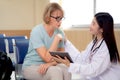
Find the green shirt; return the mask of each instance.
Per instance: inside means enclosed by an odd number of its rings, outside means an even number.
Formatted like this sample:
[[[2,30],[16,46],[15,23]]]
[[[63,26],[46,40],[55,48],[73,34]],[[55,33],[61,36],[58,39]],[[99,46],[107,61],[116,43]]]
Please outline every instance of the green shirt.
[[[52,36],[50,37],[46,31],[43,25],[41,24],[39,25],[38,25],[34,28],[33,29],[31,32],[30,36],[29,45],[28,51],[24,60],[23,67],[26,67],[32,65],[39,65],[45,63],[42,59],[38,54],[35,49],[39,48],[44,46],[45,47],[48,49],[49,49],[54,39],[55,35],[59,33],[62,34],[63,39],[65,37],[63,31],[60,29],[55,29],[55,30]],[[64,48],[64,41],[61,41],[58,46],[58,48]]]

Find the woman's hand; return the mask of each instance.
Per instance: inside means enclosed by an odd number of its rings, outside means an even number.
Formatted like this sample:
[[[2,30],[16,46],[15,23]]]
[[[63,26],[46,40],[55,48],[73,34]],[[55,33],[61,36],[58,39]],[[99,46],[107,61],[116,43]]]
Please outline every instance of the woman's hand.
[[[55,60],[49,63],[41,64],[38,70],[39,73],[41,74],[45,74],[47,70],[50,66],[54,66],[58,64]]]
[[[59,63],[62,63],[69,67],[70,66],[70,62],[66,57],[63,59],[57,55],[55,56],[57,57],[53,57],[54,60]]]
[[[61,34],[58,34],[54,37],[59,41],[61,41],[63,38]]]
[[[47,70],[51,65],[48,63],[44,63],[46,64],[41,64],[39,69],[38,70],[39,73],[41,74],[45,74]]]

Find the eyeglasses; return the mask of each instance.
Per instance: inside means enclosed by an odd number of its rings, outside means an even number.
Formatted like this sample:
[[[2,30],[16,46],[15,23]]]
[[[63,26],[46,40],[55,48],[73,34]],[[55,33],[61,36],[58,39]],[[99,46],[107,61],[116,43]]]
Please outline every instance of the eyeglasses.
[[[49,16],[51,17],[55,19],[56,19],[57,23],[58,22],[64,19],[64,17],[61,17],[57,16],[59,17]]]

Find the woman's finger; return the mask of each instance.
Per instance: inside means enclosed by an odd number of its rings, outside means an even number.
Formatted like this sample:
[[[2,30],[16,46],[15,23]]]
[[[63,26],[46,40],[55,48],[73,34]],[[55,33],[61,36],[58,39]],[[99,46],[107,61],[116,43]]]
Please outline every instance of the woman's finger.
[[[66,56],[65,59],[67,61],[69,61]]]
[[[45,74],[47,70],[47,68],[48,68],[46,64],[41,64],[40,66],[39,73],[41,74]]]
[[[60,56],[56,55],[57,58],[62,59]]]
[[[42,65],[40,67],[40,73],[43,74],[45,69],[45,67],[46,66]]]
[[[57,62],[61,63],[62,61],[62,60],[56,57],[53,57],[53,59]]]

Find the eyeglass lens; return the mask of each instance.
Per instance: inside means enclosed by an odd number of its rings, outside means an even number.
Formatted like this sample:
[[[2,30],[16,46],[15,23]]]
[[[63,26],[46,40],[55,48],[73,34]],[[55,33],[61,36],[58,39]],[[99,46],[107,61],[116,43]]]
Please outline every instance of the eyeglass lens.
[[[59,17],[49,16],[51,17],[55,19],[56,19],[57,22],[61,21],[63,18],[64,17]]]

